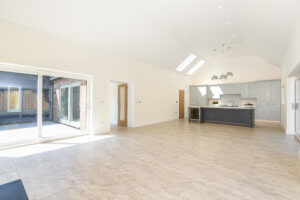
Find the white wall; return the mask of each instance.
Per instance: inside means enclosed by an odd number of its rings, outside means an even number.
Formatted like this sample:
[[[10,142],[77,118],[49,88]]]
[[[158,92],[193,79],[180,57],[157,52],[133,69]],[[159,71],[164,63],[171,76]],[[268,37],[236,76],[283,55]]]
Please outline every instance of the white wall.
[[[117,125],[118,123],[118,83],[114,82],[110,82],[110,114],[110,124],[113,125]]]
[[[133,126],[139,126],[166,121],[178,118],[178,89],[185,89],[186,114],[187,113],[188,97],[188,77],[157,66],[128,58],[115,55],[111,52],[104,52],[92,47],[87,46],[46,33],[42,32],[3,20],[0,20],[0,61],[3,62],[34,66],[57,70],[88,74],[93,76],[93,126],[92,131],[97,133],[109,131],[109,126],[110,122],[109,117],[109,86],[110,80],[116,80],[128,83],[132,92],[130,97],[134,103],[131,107],[129,112],[133,112],[130,124]],[[141,101],[140,104],[135,102]]]
[[[295,112],[292,108],[292,104],[295,100],[295,79],[296,81],[295,75],[291,73],[300,65],[300,24],[298,24],[295,28],[289,42],[289,45],[281,67],[282,91],[284,101],[281,107],[281,111],[282,125],[286,130],[287,135],[288,134],[294,134],[295,132]]]
[[[243,55],[245,56],[234,57],[230,57],[226,59],[221,61],[217,59],[213,60],[209,60],[209,62],[205,63],[192,77],[190,81],[190,85],[195,85],[208,84],[206,85],[214,84],[231,83],[248,82],[262,80],[267,80],[280,79],[280,67],[272,64],[258,57],[249,55]],[[227,72],[231,72],[235,75],[233,77],[226,80],[211,80],[211,78],[214,74],[218,76],[222,74],[226,74]]]

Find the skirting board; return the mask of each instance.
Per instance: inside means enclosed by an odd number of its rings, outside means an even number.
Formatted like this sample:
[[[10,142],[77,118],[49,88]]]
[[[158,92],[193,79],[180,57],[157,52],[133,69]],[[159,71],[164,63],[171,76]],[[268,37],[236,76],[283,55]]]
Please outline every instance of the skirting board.
[[[151,125],[162,123],[171,121],[178,120],[178,117],[174,117],[169,119],[164,120],[160,120],[144,123],[138,123],[133,126],[134,127],[139,127]]]
[[[295,131],[287,130],[286,129],[286,134],[289,135],[295,135]]]
[[[100,129],[102,130],[98,129],[100,130],[94,130],[90,131],[90,134],[93,135],[98,135],[107,134],[110,132],[108,130]]]

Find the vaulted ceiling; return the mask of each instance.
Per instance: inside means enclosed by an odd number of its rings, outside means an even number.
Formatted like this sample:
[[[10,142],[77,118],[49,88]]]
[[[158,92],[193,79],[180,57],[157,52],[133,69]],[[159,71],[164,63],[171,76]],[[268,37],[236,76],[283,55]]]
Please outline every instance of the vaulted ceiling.
[[[280,66],[283,57],[293,28],[300,16],[300,0],[294,0],[160,0],[49,0],[0,0],[0,18],[64,37],[79,42],[83,43],[118,54],[122,54],[173,70],[191,53],[195,53],[199,59],[203,59],[207,62],[212,62],[217,59],[221,62],[230,57],[231,61],[235,57],[246,55],[256,56],[276,66]],[[238,59],[246,63],[245,59]],[[238,63],[242,67],[243,63]]]

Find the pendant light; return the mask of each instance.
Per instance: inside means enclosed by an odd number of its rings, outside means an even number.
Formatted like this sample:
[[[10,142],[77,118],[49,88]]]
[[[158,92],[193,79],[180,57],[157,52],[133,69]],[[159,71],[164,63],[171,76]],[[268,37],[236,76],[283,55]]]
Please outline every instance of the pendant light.
[[[219,78],[219,80],[226,80],[227,78],[227,76],[225,75],[221,75]]]
[[[218,80],[219,79],[217,75],[213,75],[211,78],[211,80]]]
[[[233,77],[233,73],[231,72],[227,72],[226,76],[229,77]]]

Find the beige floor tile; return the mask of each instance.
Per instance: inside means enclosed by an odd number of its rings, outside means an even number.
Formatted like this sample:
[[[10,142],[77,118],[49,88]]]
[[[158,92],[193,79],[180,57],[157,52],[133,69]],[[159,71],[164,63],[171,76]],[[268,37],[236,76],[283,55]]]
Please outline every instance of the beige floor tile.
[[[94,136],[95,140],[87,143],[70,145],[56,150],[18,157],[0,156],[0,182],[4,183],[18,178],[22,179],[26,190],[31,200],[66,200],[70,199],[103,200],[195,200],[201,199],[210,200],[247,200],[270,199],[275,200],[288,199],[295,200],[300,198],[300,160],[297,154],[300,149],[300,145],[293,136],[285,135],[279,124],[259,122],[255,128],[248,128],[209,124],[189,123],[183,120],[179,120],[160,124],[136,128],[120,128],[114,127],[112,133],[105,139],[98,140],[100,136]],[[0,155],[6,155],[4,150]],[[46,144],[59,144],[55,142]],[[63,145],[63,141],[58,145]]]

